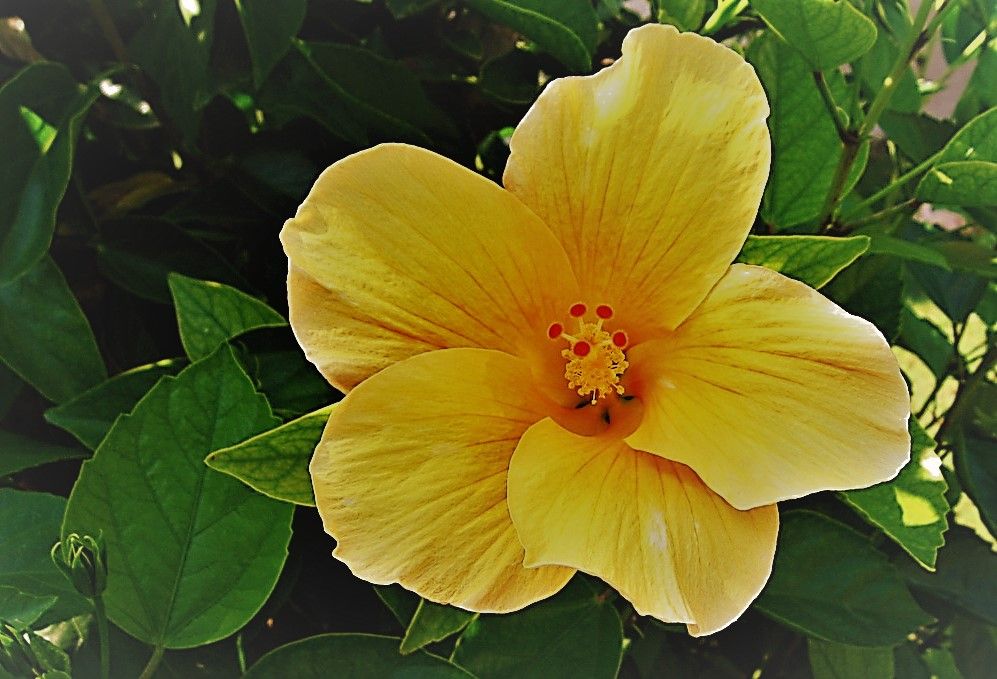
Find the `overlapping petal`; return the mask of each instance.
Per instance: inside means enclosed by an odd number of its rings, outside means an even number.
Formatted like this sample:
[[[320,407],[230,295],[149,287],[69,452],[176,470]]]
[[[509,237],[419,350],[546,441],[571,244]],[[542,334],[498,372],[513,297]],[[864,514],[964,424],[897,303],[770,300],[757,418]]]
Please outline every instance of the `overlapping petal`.
[[[865,487],[892,478],[909,458],[908,391],[887,341],[871,323],[847,313],[808,286],[761,267],[735,264],[691,317],[672,336],[635,347],[628,355],[633,366],[632,389],[644,400],[645,414],[641,427],[627,439],[630,445],[691,466],[707,485],[737,508],[750,508],[823,490]]]
[[[507,471],[512,454],[522,433],[542,416],[543,407],[531,393],[527,364],[502,352],[477,349],[447,349],[420,354],[381,371],[355,388],[334,410],[310,466],[318,510],[328,533],[339,541],[334,553],[359,577],[374,583],[398,582],[432,601],[449,603],[477,611],[513,611],[554,593],[567,582],[574,570],[559,567],[523,568],[524,552],[509,517],[506,499]]]
[[[548,228],[511,194],[473,172],[427,150],[391,143],[356,154],[331,166],[323,173],[294,217],[287,222],[280,236],[290,261],[289,304],[292,327],[305,352],[335,387],[346,390],[388,365],[426,350],[445,347],[484,347],[524,354],[534,342],[544,342],[547,324],[564,313],[564,299],[576,299],[578,290],[565,253]]]
[[[544,219],[564,245],[588,301],[612,303],[636,341],[646,339],[659,330],[675,328],[702,300],[740,249],[756,214],[769,168],[770,146],[766,124],[768,104],[755,72],[739,55],[709,39],[661,25],[649,25],[631,31],[624,40],[622,59],[594,76],[562,78],[550,84],[524,118],[511,139],[511,153],[504,176],[504,185]]]
[[[727,626],[742,613],[761,590],[771,570],[779,519],[775,505],[739,512],[710,490],[689,467],[632,449],[622,441],[599,437],[582,437],[565,431],[547,419],[529,428],[516,449],[509,472],[509,508],[518,533],[526,549],[526,565],[565,564],[603,578],[631,602],[639,613],[652,615],[666,622],[686,622],[694,635],[709,634]]]

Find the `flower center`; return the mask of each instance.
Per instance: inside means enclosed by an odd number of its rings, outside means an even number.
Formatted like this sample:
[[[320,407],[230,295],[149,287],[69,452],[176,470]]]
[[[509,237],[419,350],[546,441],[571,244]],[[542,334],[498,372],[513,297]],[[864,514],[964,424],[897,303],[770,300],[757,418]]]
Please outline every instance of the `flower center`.
[[[548,338],[552,340],[564,339],[570,346],[560,352],[566,361],[564,375],[570,389],[574,390],[581,396],[588,398],[593,405],[610,394],[624,394],[624,388],[620,381],[628,365],[624,351],[628,343],[627,334],[621,330],[610,332],[603,328],[604,322],[610,320],[615,313],[609,305],[602,304],[595,308],[595,321],[586,320],[588,308],[584,303],[576,303],[569,310],[569,315],[578,320],[578,331],[569,335],[562,324],[557,322],[551,324],[548,329]]]

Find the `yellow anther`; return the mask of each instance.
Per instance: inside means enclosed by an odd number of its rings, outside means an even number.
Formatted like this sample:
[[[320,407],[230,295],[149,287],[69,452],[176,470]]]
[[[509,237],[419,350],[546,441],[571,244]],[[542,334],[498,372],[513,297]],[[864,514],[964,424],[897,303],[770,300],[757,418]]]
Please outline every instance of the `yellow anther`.
[[[596,404],[598,400],[613,393],[624,394],[624,388],[620,380],[628,365],[623,349],[614,342],[613,335],[603,329],[601,320],[596,323],[581,322],[578,334],[568,338],[572,343],[571,348],[562,350],[561,354],[567,360],[564,376],[568,383],[569,388],[576,390],[580,396],[591,397],[591,403]]]

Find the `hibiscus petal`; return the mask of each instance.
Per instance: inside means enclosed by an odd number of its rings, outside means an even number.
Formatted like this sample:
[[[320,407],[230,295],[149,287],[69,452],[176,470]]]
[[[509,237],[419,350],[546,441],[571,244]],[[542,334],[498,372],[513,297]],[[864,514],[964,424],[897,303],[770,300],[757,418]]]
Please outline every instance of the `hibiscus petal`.
[[[542,416],[542,407],[531,394],[529,371],[525,363],[502,352],[476,349],[449,349],[424,353],[388,367],[362,383],[335,407],[310,466],[317,506],[327,532],[339,542],[334,553],[359,577],[377,584],[397,582],[430,600],[478,611],[500,612],[516,610],[559,591],[574,572],[566,568],[523,568],[524,553],[508,514],[506,498],[507,471],[511,455],[522,433]]]
[[[509,470],[509,509],[526,553],[526,565],[564,564],[598,576],[613,586],[632,603],[636,611],[669,622],[685,622],[694,636],[720,631],[738,617],[760,592],[771,571],[778,528],[778,515],[775,505],[738,512],[708,488],[690,468],[631,448],[619,439],[576,436],[548,420],[541,421],[528,430],[517,447]]]
[[[871,323],[847,313],[808,286],[761,267],[734,264],[703,304],[672,336],[635,347],[629,352],[633,392],[643,399],[645,412],[641,427],[627,440],[631,445],[689,465],[717,492],[734,506],[744,509],[825,490],[865,487],[892,478],[909,458],[910,445],[907,424],[910,404],[907,388],[887,341]]]
[[[294,217],[287,222],[280,236],[290,261],[289,300],[291,324],[308,357],[336,387],[346,390],[387,365],[427,350],[446,347],[484,347],[525,354],[533,345],[545,343],[548,324],[564,315],[563,304],[577,297],[577,287],[565,254],[548,228],[512,195],[486,179],[434,153],[411,146],[390,143],[350,156],[325,170]]]
[[[736,53],[703,36],[679,33],[669,26],[649,25],[629,32],[623,43],[623,55],[614,65],[593,76],[563,78],[550,83],[515,131],[503,183],[552,227],[568,254],[589,303],[612,303],[634,340],[646,339],[661,329],[673,329],[699,304],[737,254],[755,217],[769,168],[770,146],[765,120],[769,106],[754,70]]]

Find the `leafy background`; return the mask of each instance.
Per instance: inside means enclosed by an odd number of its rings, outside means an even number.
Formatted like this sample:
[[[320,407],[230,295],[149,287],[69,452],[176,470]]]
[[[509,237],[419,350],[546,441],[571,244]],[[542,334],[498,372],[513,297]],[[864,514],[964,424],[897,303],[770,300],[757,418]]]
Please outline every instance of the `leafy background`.
[[[103,609],[109,619],[112,677],[284,676],[597,677],[984,677],[996,667],[997,583],[993,556],[997,511],[994,247],[997,209],[997,14],[993,0],[946,0],[908,5],[904,0],[660,0],[654,3],[579,0],[4,0],[0,5],[0,616],[0,676],[99,677],[97,623]],[[276,236],[323,166],[378,141],[404,141],[434,149],[498,181],[507,156],[507,138],[545,82],[558,76],[591,73],[616,58],[627,29],[651,20],[701,32],[747,54],[769,92],[774,160],[760,215],[740,258],[809,282],[852,312],[870,318],[893,343],[913,393],[912,461],[895,480],[877,487],[783,503],[778,555],[770,584],[742,619],[718,635],[692,640],[681,627],[643,618],[599,580],[579,575],[561,594],[514,615],[476,615],[423,601],[398,587],[371,587],[334,560],[314,509],[305,465],[336,395],[304,360],[285,321],[284,260]],[[109,582],[99,605],[79,594],[48,557],[53,543],[71,531],[104,536]]]

